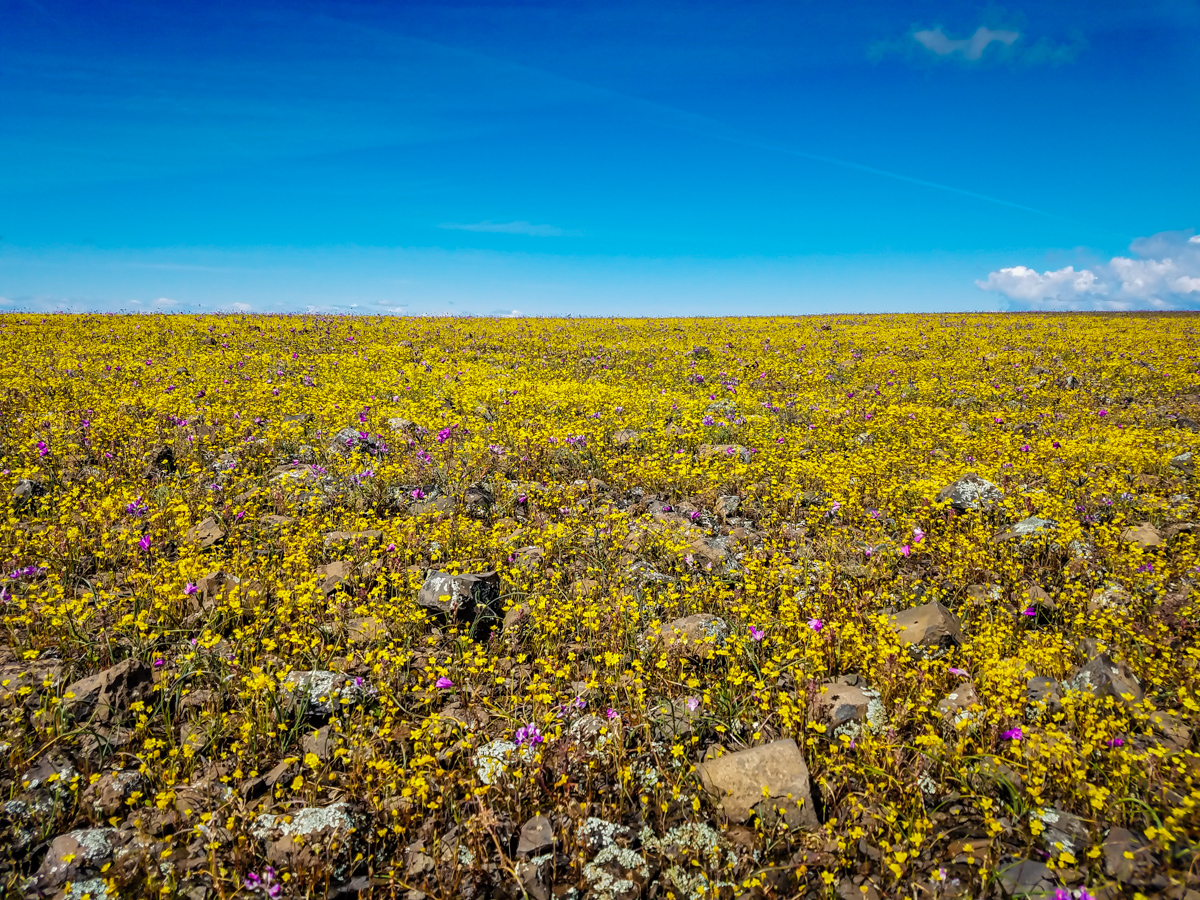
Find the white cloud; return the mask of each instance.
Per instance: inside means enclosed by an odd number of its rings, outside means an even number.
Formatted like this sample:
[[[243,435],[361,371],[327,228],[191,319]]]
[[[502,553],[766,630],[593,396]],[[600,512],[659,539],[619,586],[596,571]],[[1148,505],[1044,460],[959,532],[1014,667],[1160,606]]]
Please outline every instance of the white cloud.
[[[251,305],[243,302],[236,302],[232,304],[232,309],[238,312],[248,312],[252,310]]]
[[[913,38],[928,50],[939,56],[949,56],[960,53],[964,60],[978,61],[991,43],[996,42],[1009,47],[1020,37],[1020,32],[1003,29],[992,29],[981,25],[970,38],[953,40],[947,36],[940,26],[933,29],[914,31]]]
[[[535,224],[525,221],[515,221],[500,223],[488,221],[474,223],[442,223],[438,227],[444,229],[477,232],[512,234],[543,237],[556,236],[566,236],[575,234],[555,226],[540,224]]]
[[[161,308],[170,308],[178,305],[178,301],[165,297],[161,297],[152,302],[153,306]]]
[[[1116,256],[1107,262],[1077,270],[1072,266],[1040,273],[1023,265],[998,269],[975,284],[982,289],[1002,294],[1020,308],[1063,309],[1200,309],[1200,239],[1185,232],[1163,232],[1152,236],[1135,240],[1131,245],[1132,256]]]

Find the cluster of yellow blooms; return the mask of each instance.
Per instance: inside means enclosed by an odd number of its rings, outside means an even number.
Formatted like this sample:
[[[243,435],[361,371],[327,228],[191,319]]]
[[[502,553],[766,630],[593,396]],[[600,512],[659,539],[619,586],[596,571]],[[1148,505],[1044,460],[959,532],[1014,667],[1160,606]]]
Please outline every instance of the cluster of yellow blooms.
[[[71,828],[112,829],[122,846],[76,878],[107,894],[319,894],[335,882],[390,895],[549,897],[980,896],[991,887],[1066,897],[1181,892],[1200,878],[1200,761],[1193,732],[1200,715],[1200,560],[1194,451],[1200,447],[1200,342],[1192,316],[841,316],[795,319],[594,320],[12,315],[0,318],[0,484],[11,497],[1,527],[0,783],[14,800],[0,822],[14,851],[0,869],[9,890],[53,878],[45,843]],[[792,738],[807,762],[816,826],[797,828],[759,806],[747,817],[704,787],[698,770],[711,760]],[[337,841],[303,840],[292,825],[316,809],[354,822]],[[32,822],[38,765],[71,782],[49,816]],[[701,613],[715,618],[699,647],[666,639],[666,624]],[[899,625],[911,611],[940,618],[924,642]],[[138,781],[113,809],[96,800],[128,770]],[[117,702],[140,668],[104,675],[129,659],[146,669],[147,689]],[[427,573],[480,574],[441,591]],[[534,853],[526,834],[550,833]]]

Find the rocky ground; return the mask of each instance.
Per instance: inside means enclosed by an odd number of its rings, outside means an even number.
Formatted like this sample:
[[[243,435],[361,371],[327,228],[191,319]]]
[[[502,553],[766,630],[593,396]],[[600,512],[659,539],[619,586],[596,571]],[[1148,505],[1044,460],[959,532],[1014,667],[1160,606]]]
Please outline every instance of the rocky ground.
[[[220,896],[579,897],[1200,897],[1200,795],[1196,469],[1200,391],[1193,317],[911,317],[653,322],[507,322],[174,316],[7,318],[0,329],[0,447],[11,504],[0,534],[5,560],[0,657],[0,876],[12,897]]]

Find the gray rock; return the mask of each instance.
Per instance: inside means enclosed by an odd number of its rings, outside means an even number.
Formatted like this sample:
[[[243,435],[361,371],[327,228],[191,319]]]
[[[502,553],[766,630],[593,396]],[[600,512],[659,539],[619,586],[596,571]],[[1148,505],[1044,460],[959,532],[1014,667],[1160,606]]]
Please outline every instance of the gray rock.
[[[364,845],[359,833],[364,823],[351,805],[344,801],[324,807],[305,807],[289,814],[290,821],[263,822],[258,828],[267,833],[267,861],[275,867],[300,871],[328,871],[335,881],[344,881],[349,876],[357,851]]]
[[[1111,697],[1127,707],[1132,707],[1143,700],[1143,691],[1135,675],[1126,663],[1113,661],[1107,653],[1101,653],[1096,656],[1076,673],[1068,684],[1069,688],[1090,693],[1100,699]]]
[[[546,852],[554,847],[555,839],[553,828],[549,819],[542,815],[537,815],[526,822],[521,828],[517,853],[523,855],[536,855]]]
[[[1184,452],[1174,457],[1169,461],[1169,465],[1174,468],[1186,473],[1194,472],[1195,466],[1193,453],[1189,452]]]
[[[145,794],[148,789],[148,782],[138,770],[131,769],[105,773],[85,790],[81,797],[81,805],[102,820],[106,820],[113,816],[124,814],[128,811],[127,802],[136,791]]]
[[[1040,837],[1047,851],[1056,856],[1064,851],[1080,856],[1090,842],[1090,834],[1086,823],[1078,816],[1054,807],[1035,809],[1030,815],[1042,823],[1043,829]]]
[[[1036,676],[1029,679],[1026,686],[1026,696],[1028,704],[1045,704],[1046,711],[1052,715],[1060,713],[1062,709],[1060,686],[1057,680],[1044,676]]]
[[[188,530],[185,536],[185,541],[201,549],[207,549],[223,541],[226,535],[225,530],[221,528],[215,517],[208,517]]]
[[[363,702],[373,694],[373,688],[360,678],[350,678],[342,673],[325,670],[291,671],[281,682],[281,690],[293,710],[305,712],[309,716],[326,717],[345,706]]]
[[[649,629],[643,635],[643,640],[649,645],[661,645],[670,655],[689,657],[702,660],[712,660],[723,646],[730,632],[727,623],[719,617],[704,612],[676,619],[663,625],[658,629]]]
[[[36,895],[49,896],[69,882],[76,882],[99,876],[104,866],[112,862],[115,848],[114,843],[118,833],[114,828],[74,830],[57,837],[52,841],[40,867],[26,886]]]
[[[1029,516],[1019,521],[1006,531],[999,534],[994,538],[998,543],[1026,537],[1051,531],[1057,528],[1057,523],[1052,520],[1045,519],[1035,516]]]
[[[938,501],[947,502],[958,512],[989,509],[1002,499],[1003,495],[997,486],[974,473],[967,473],[940,491],[937,496]]]
[[[487,626],[500,619],[500,576],[494,571],[454,575],[444,572],[430,570],[415,600],[418,606],[435,614],[443,620],[473,626],[478,622]]]
[[[355,452],[362,452],[376,454],[387,451],[383,441],[377,436],[372,436],[356,429],[347,427],[340,430],[334,437],[329,446],[329,451],[336,454],[345,455]]]
[[[1032,860],[1020,860],[997,868],[997,873],[1000,885],[1005,895],[1011,897],[1044,896],[1048,898],[1057,887],[1057,882],[1053,871],[1043,864]]]
[[[47,495],[48,489],[41,481],[30,479],[19,479],[12,493],[13,506],[19,511],[32,507],[38,499]]]
[[[116,719],[130,704],[147,696],[152,686],[152,670],[137,659],[128,658],[99,673],[79,680],[67,686],[64,692],[66,712],[78,721],[89,716],[97,723],[105,723]]]

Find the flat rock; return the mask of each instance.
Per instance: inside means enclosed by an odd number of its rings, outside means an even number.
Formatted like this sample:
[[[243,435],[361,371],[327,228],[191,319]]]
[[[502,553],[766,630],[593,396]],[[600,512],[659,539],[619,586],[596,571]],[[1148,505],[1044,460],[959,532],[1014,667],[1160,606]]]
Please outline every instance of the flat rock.
[[[947,725],[951,727],[957,727],[968,722],[971,716],[971,707],[981,705],[981,702],[973,683],[968,680],[958,685],[945,696],[938,704],[938,711]]]
[[[54,838],[38,870],[30,880],[30,885],[40,896],[48,896],[69,882],[79,882],[85,879],[98,876],[106,865],[112,862],[117,831],[111,828],[75,830]]]
[[[974,473],[967,473],[938,492],[937,501],[948,502],[952,508],[959,512],[976,511],[990,508],[1002,499],[1003,494],[996,485]]]
[[[328,595],[347,584],[351,578],[352,566],[350,562],[345,560],[338,560],[329,564],[317,567],[316,573],[319,577],[318,588],[321,592]]]
[[[893,617],[893,626],[903,645],[930,648],[946,649],[961,644],[961,629],[958,617],[939,602],[933,601],[897,614]]]
[[[1041,896],[1050,897],[1058,885],[1053,871],[1042,863],[1025,859],[1002,866],[997,869],[1000,886],[1006,896],[1015,897]]]
[[[722,756],[702,763],[698,767],[698,773],[705,790],[715,797],[728,817],[735,822],[745,822],[756,809],[765,819],[777,807],[783,807],[783,816],[790,826],[811,829],[819,827],[813,804],[808,769],[802,753],[793,739],[785,739]]]
[[[698,455],[701,459],[716,458],[724,458],[733,459],[748,464],[751,460],[752,454],[750,450],[742,445],[730,444],[719,445],[703,444],[697,448]]]
[[[835,730],[854,723],[866,724],[874,711],[873,704],[882,712],[882,705],[877,692],[870,689],[857,674],[823,682],[819,687],[813,702],[810,714],[812,718],[825,724]]]
[[[552,849],[555,843],[555,838],[553,828],[549,819],[542,815],[537,815],[525,822],[520,831],[517,853],[523,855],[538,855]]]
[[[327,716],[343,706],[362,701],[370,695],[371,689],[362,679],[352,679],[342,673],[325,670],[291,671],[281,682],[281,691],[287,697],[292,708],[298,711],[303,710],[310,716]]]
[[[337,742],[331,725],[325,725],[320,728],[305,734],[302,738],[300,744],[301,751],[306,755],[311,753],[317,756],[321,761],[327,761],[331,758]]]
[[[1120,538],[1122,542],[1132,544],[1143,549],[1147,549],[1163,544],[1163,537],[1156,527],[1147,522],[1134,526],[1127,527],[1121,531]]]
[[[1059,682],[1055,679],[1043,676],[1034,676],[1027,681],[1026,688],[1026,699],[1029,704],[1045,704],[1046,711],[1053,715],[1062,711],[1062,700]]]
[[[1043,829],[1040,837],[1046,850],[1056,856],[1063,851],[1082,856],[1082,851],[1086,849],[1090,842],[1090,835],[1088,827],[1084,820],[1073,814],[1054,807],[1048,807],[1034,810],[1030,815],[1042,823]]]
[[[1009,529],[997,535],[994,540],[998,542],[1005,542],[1051,531],[1057,528],[1057,523],[1051,520],[1035,516],[1029,516],[1017,522]]]
[[[1152,852],[1141,837],[1122,827],[1115,827],[1110,829],[1105,838],[1102,847],[1105,871],[1109,876],[1121,882],[1137,885],[1143,885],[1148,883],[1156,867]]]
[[[712,660],[729,635],[729,627],[722,618],[706,613],[698,613],[671,621],[656,629],[650,629],[642,635],[648,644],[660,644],[669,654],[704,660]]]
[[[349,803],[341,802],[323,807],[305,807],[276,822],[259,826],[270,832],[267,843],[267,861],[276,867],[301,871],[328,870],[334,881],[344,881],[350,873],[356,852],[362,842],[358,835],[361,821]]]
[[[351,645],[365,645],[388,640],[390,633],[385,623],[373,616],[351,618],[347,623],[348,641]]]
[[[90,716],[97,723],[109,722],[115,719],[135,701],[142,699],[149,693],[152,682],[152,669],[138,660],[128,658],[101,672],[79,680],[67,686],[64,693],[66,711],[77,720]]]
[[[208,517],[190,528],[186,533],[185,538],[186,542],[201,549],[207,549],[224,540],[226,533],[221,527],[215,517]]]

